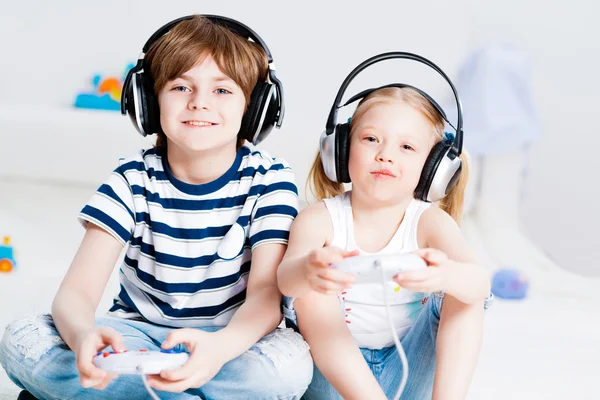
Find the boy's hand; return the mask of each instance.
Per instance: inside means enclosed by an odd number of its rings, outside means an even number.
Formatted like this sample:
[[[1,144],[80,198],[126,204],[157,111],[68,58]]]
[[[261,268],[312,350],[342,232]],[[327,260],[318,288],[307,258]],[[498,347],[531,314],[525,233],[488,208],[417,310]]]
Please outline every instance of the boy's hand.
[[[111,380],[116,379],[118,375],[107,372],[95,366],[92,361],[93,357],[100,351],[111,345],[114,351],[125,351],[122,335],[110,327],[97,327],[91,331],[82,333],[78,339],[76,347],[74,351],[76,355],[76,363],[79,374],[82,387],[87,388],[92,388],[101,390],[107,387]]]
[[[228,360],[224,357],[223,349],[226,349],[227,344],[221,340],[217,332],[212,333],[190,328],[184,328],[171,331],[161,346],[164,349],[170,349],[181,343],[185,344],[191,354],[189,360],[180,368],[163,372],[159,375],[152,375],[148,376],[148,382],[154,388],[160,390],[174,392],[183,392],[191,388],[199,388],[214,377]]]
[[[347,288],[351,287],[355,280],[355,276],[351,274],[345,273],[334,268],[330,265],[341,262],[344,258],[356,256],[360,253],[356,250],[350,252],[334,247],[329,246],[317,249],[309,253],[305,267],[305,271],[306,277],[312,290],[325,294],[338,294]]]
[[[458,264],[449,259],[445,253],[436,249],[427,248],[415,251],[414,253],[421,257],[427,263],[428,268],[422,270],[398,273],[394,278],[394,281],[403,288],[418,292],[430,292],[447,291],[451,284],[451,279],[454,279],[455,271]]]

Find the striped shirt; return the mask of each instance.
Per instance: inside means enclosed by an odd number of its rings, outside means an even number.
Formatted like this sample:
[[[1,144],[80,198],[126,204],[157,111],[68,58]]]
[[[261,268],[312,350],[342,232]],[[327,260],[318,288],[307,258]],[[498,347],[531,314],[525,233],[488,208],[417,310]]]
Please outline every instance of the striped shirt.
[[[287,243],[291,224],[297,213],[297,191],[292,170],[284,159],[271,157],[265,151],[253,151],[243,146],[237,153],[234,163],[222,176],[207,184],[193,185],[180,181],[171,174],[165,157],[160,157],[154,149],[146,150],[128,159],[122,159],[107,181],[103,183],[80,213],[79,220],[84,226],[91,222],[103,228],[128,247],[120,269],[120,290],[109,313],[122,318],[141,318],[157,324],[178,327],[225,326],[245,299],[252,252],[256,247],[266,243]]]

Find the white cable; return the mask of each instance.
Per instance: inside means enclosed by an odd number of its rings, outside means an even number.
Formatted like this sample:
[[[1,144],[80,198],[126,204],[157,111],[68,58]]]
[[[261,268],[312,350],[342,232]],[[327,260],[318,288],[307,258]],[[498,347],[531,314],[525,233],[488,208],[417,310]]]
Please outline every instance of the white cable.
[[[142,379],[144,386],[146,389],[148,393],[153,400],[160,400],[160,399],[153,390],[148,383],[146,375],[143,370],[141,366],[139,366],[136,368]]]
[[[386,313],[388,318],[388,322],[391,330],[394,342],[402,364],[402,378],[398,389],[395,395],[394,400],[399,400],[402,393],[406,385],[408,377],[408,363],[406,355],[400,342],[393,322],[389,304],[387,296],[387,292],[385,289],[385,279],[384,270],[379,260],[375,260],[375,265],[379,267],[381,272],[382,283],[384,303],[386,308]]]

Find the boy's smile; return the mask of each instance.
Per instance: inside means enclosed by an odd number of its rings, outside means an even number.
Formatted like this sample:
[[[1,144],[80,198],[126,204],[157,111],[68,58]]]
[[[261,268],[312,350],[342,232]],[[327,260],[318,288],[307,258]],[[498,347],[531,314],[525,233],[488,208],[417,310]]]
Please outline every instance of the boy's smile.
[[[211,127],[217,125],[219,125],[218,124],[207,121],[198,121],[193,120],[189,121],[184,121],[183,123],[190,127]]]

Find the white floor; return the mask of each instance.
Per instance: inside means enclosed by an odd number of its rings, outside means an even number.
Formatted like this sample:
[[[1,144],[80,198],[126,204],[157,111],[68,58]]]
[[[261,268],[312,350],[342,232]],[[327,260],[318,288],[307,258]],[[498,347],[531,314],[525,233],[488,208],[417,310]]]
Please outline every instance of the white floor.
[[[578,277],[559,270],[533,268],[527,271],[531,279],[530,296],[524,301],[497,301],[487,314],[483,349],[468,399],[504,400],[509,399],[600,399],[600,387],[595,380],[600,378],[600,301],[596,293],[600,287],[600,279]],[[0,275],[0,330],[13,319],[25,314],[47,312],[54,295],[77,247],[83,231],[76,221],[77,213],[91,195],[93,188],[70,187],[0,181],[0,236],[8,234],[12,236],[19,263],[17,270],[13,273]],[[0,368],[0,399],[15,399],[19,390],[8,379],[4,371]],[[100,306],[100,312],[105,311],[118,287],[114,273]]]

